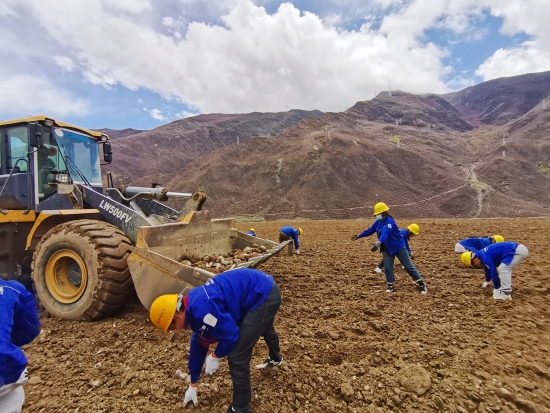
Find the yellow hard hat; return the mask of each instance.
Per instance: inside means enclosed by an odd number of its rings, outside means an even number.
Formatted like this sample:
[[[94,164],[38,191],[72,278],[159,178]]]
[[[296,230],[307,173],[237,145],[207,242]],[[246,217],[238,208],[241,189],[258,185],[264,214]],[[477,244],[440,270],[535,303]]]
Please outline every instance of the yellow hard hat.
[[[178,302],[179,294],[168,294],[166,295],[162,295],[156,298],[152,304],[150,308],[150,318],[153,323],[158,327],[166,332],[168,329],[175,315]]]
[[[468,251],[461,254],[461,259],[462,263],[470,267],[472,267],[472,259],[473,253],[470,251]]]
[[[416,235],[418,235],[419,231],[419,226],[417,224],[413,223],[407,227],[409,231]]]
[[[374,215],[378,215],[381,214],[381,213],[389,210],[389,207],[384,203],[380,202],[380,203],[375,204],[374,209]]]
[[[504,237],[503,237],[500,235],[493,235],[492,239],[493,238],[495,242],[495,243],[502,242],[506,241],[505,240]]]
[[[254,228],[250,228],[249,231],[255,232],[255,229]]]
[[[301,235],[303,231],[301,228],[298,228],[298,232],[300,236]]]

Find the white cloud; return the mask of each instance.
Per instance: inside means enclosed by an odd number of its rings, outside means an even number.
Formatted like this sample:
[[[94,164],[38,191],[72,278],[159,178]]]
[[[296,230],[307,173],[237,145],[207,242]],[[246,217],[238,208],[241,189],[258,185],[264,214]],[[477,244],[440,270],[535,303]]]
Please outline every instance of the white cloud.
[[[107,8],[111,8],[111,9],[133,13],[135,14],[151,9],[151,5],[150,0],[101,0],[102,5]]]
[[[504,19],[504,23],[501,30],[503,34],[511,36],[521,33],[530,35],[531,39],[511,48],[499,49],[481,65],[476,72],[477,75],[482,76],[484,80],[488,80],[500,77],[518,75],[526,73],[546,71],[550,69],[550,24],[550,2],[533,0],[512,1],[508,0],[485,0],[492,13]]]
[[[82,116],[88,114],[88,103],[82,99],[77,97],[71,92],[53,85],[47,81],[41,78],[22,74],[12,75],[3,73],[0,77],[0,96],[9,96],[9,99],[0,99],[0,112],[11,117],[21,117],[22,112],[26,115],[37,115],[41,114],[55,116],[65,117],[69,115]]]
[[[255,4],[273,4],[267,0],[221,0],[215,3],[201,0],[171,3],[172,10],[149,0],[78,0],[27,0],[23,2],[4,0],[0,13],[19,16],[57,47],[55,62],[62,68],[81,74],[90,83],[114,89],[117,84],[133,90],[146,88],[162,96],[185,104],[201,113],[224,112],[277,111],[285,107],[339,111],[353,102],[372,96],[373,90],[399,89],[414,93],[439,93],[472,83],[471,79],[459,76],[450,80],[452,68],[443,63],[450,51],[425,41],[426,29],[445,29],[465,38],[474,39],[484,34],[475,30],[483,13],[489,12],[504,19],[503,34],[513,34],[522,30],[533,37],[530,41],[506,50],[499,50],[478,69],[477,74],[489,78],[524,71],[547,70],[550,50],[549,2],[524,0],[521,4],[516,0],[376,0],[366,7],[363,0],[334,1],[343,6],[340,13],[336,7],[329,8],[324,19],[310,12],[301,12],[290,3],[284,3],[271,15]],[[353,7],[370,18],[359,30],[345,31],[339,23],[348,19]],[[168,120],[162,113],[146,110],[153,117]],[[194,13],[198,10],[209,18],[200,21]],[[216,25],[214,15],[224,11]],[[21,44],[16,50],[33,50]]]
[[[160,121],[164,121],[168,119],[166,117],[162,115],[162,112],[158,109],[151,109],[153,110],[149,111],[149,115],[153,118]]]
[[[141,103],[139,104],[143,103],[142,99],[140,98],[138,98],[138,103]]]
[[[194,113],[186,111],[183,111],[179,113],[174,114],[177,119],[181,119],[196,116],[200,114],[201,113]]]
[[[164,17],[162,20],[162,24],[168,27],[172,27],[174,23],[174,19],[171,17]]]
[[[75,69],[76,66],[71,58],[66,56],[54,56],[53,58],[55,61],[64,71],[71,72]]]
[[[107,87],[121,84],[133,90],[143,86],[161,95],[195,106],[201,113],[218,112],[276,111],[285,106],[308,109],[339,110],[350,102],[363,99],[374,90],[385,90],[387,86],[415,93],[448,91],[443,79],[449,70],[440,62],[445,52],[432,44],[425,45],[406,31],[401,36],[398,16],[387,18],[393,21],[393,29],[383,24],[384,29],[379,32],[366,28],[353,32],[343,31],[327,25],[313,13],[302,13],[289,3],[283,3],[275,14],[268,15],[263,8],[255,6],[250,0],[240,0],[232,10],[221,18],[223,27],[197,22],[191,23],[184,38],[178,41],[126,17],[111,13],[94,0],[82,0],[78,2],[29,0],[44,27],[63,47],[74,51],[73,57],[84,70],[84,76],[89,82]]]

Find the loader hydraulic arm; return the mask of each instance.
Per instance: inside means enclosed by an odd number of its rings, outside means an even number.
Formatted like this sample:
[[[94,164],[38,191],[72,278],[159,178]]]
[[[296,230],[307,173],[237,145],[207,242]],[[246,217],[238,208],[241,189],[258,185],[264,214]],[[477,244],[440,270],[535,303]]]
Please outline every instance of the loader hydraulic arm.
[[[129,239],[135,243],[137,239],[138,228],[144,226],[153,226],[168,222],[176,222],[182,219],[185,213],[200,210],[206,198],[206,194],[200,190],[194,193],[182,193],[170,192],[161,187],[151,188],[141,187],[111,188],[107,189],[107,195],[101,193],[86,185],[82,185],[81,188],[85,202],[90,206],[99,210],[105,220],[123,231]],[[166,200],[170,197],[190,197],[181,213],[172,209],[155,200]]]

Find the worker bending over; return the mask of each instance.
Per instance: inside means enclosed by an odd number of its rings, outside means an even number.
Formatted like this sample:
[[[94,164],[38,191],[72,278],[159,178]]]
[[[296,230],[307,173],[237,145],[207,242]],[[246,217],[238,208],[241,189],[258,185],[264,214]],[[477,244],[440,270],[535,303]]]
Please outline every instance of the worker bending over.
[[[407,251],[411,260],[414,260],[414,255],[410,248],[409,242],[411,237],[418,235],[419,231],[419,227],[416,223],[412,223],[405,229],[400,230],[401,234],[403,237]],[[376,272],[382,274],[384,268],[383,259],[382,259],[375,269]],[[401,268],[404,268],[403,264]]]
[[[455,252],[459,252],[461,253],[474,250],[480,250],[492,244],[500,242],[504,242],[504,238],[499,235],[494,235],[490,237],[472,237],[464,239],[458,242],[455,246]]]
[[[257,236],[255,232],[255,229],[254,228],[250,228],[248,232],[245,233],[254,237],[258,237]]]
[[[296,229],[290,226],[285,226],[280,229],[279,238],[279,243],[293,239],[293,244],[292,242],[288,244],[288,255],[293,255],[295,247],[296,251],[296,255],[300,255],[298,237],[303,233],[301,228]]]
[[[280,352],[279,339],[273,325],[275,316],[281,304],[281,293],[279,287],[271,276],[257,270],[245,268],[224,272],[212,278],[203,285],[190,290],[187,296],[172,294],[160,296],[153,303],[150,309],[150,317],[154,324],[165,331],[171,328],[178,330],[188,327],[193,331],[191,339],[188,367],[190,372],[190,384],[184,399],[184,408],[190,400],[197,406],[197,387],[201,371],[206,358],[205,374],[212,375],[219,369],[222,357],[227,356],[233,385],[233,401],[227,412],[250,413],[251,392],[250,375],[250,363],[254,346],[262,335],[269,349],[269,356],[264,363],[256,366],[257,369],[280,366],[283,360]],[[214,351],[207,357],[209,345],[219,343]]]
[[[24,403],[25,395],[22,384],[28,381],[27,366],[28,360],[20,347],[33,341],[40,332],[41,324],[37,312],[34,297],[22,284],[16,281],[8,281],[0,279],[0,413],[20,413]]]
[[[492,280],[494,288],[493,293],[493,299],[507,300],[511,300],[512,284],[512,269],[528,256],[528,250],[523,244],[519,244],[515,242],[500,242],[498,243],[489,245],[481,250],[464,252],[461,256],[462,263],[471,267],[484,268],[485,274],[485,281],[481,287],[486,288]]]
[[[355,234],[350,238],[353,240],[372,235],[376,232],[378,239],[373,245],[370,251],[375,251],[381,249],[383,256],[384,269],[387,283],[387,293],[394,293],[394,261],[396,256],[415,283],[422,294],[427,294],[427,287],[416,267],[412,263],[402,235],[397,225],[394,220],[388,213],[389,207],[384,203],[377,203],[374,207],[374,214],[376,219],[371,227],[359,234]]]

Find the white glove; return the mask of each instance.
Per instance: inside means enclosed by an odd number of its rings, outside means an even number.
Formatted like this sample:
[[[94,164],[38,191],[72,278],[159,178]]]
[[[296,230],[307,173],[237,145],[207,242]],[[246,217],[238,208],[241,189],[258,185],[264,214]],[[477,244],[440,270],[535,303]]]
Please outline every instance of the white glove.
[[[296,250],[296,255],[300,255],[300,254],[299,250]]]
[[[485,288],[489,286],[491,282],[489,281],[485,281],[484,283],[483,281],[482,288]]]
[[[190,384],[185,394],[183,405],[184,409],[191,400],[193,402],[195,406],[198,404],[197,397],[197,387],[194,387]]]
[[[206,358],[206,362],[205,373],[209,375],[212,375],[217,372],[220,367],[221,359],[219,358],[214,358],[212,354],[211,354]]]

